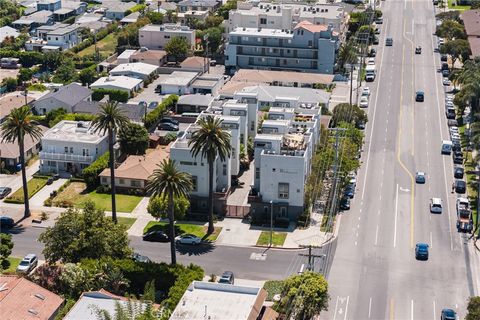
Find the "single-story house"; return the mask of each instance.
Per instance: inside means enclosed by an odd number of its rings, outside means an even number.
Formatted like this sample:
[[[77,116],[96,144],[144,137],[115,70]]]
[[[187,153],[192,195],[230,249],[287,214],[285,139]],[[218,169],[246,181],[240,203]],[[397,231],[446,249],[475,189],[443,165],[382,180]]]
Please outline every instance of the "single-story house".
[[[130,63],[130,57],[137,51],[133,49],[127,49],[122,52],[122,53],[118,55],[116,59],[117,64],[116,66],[123,64]]]
[[[191,87],[193,82],[198,76],[198,72],[189,72],[175,71],[168,75],[160,75],[161,79],[156,83],[158,83],[157,87],[160,87],[161,94],[176,94],[178,95],[189,94],[193,91]]]
[[[15,38],[19,36],[20,34],[17,30],[9,26],[4,26],[0,28],[0,43],[2,43],[7,37],[11,37]]]
[[[22,16],[21,18],[17,20],[12,22],[13,27],[19,30],[26,28],[29,30],[34,30],[38,27],[44,25],[49,25],[54,23],[53,13],[52,11],[42,10],[43,11],[38,11],[26,16]]]
[[[105,12],[105,17],[112,20],[120,20],[124,18],[125,17],[125,13],[136,5],[136,3],[132,1],[133,2],[124,2],[117,1],[113,2],[108,2],[107,5],[108,7]],[[105,3],[102,4],[105,5]]]
[[[23,277],[19,277],[15,275],[0,275],[0,307],[2,320],[33,319],[54,319],[64,303],[64,299],[60,296],[30,281]]]
[[[135,78],[124,76],[110,76],[106,77],[102,77],[89,86],[92,90],[99,89],[110,89],[124,91],[128,91],[130,98],[136,92],[138,92],[143,86],[143,80]]]
[[[191,56],[193,57],[188,57],[183,61],[180,63],[180,67],[186,71],[191,71],[198,72],[202,73],[207,72],[209,66],[210,60],[210,59],[202,57],[196,56]]]
[[[193,94],[187,95],[180,96],[177,102],[175,112],[178,114],[182,114],[186,112],[191,113],[199,113],[207,109],[211,104],[214,99],[213,95]]]
[[[239,82],[264,83],[273,86],[296,87],[313,88],[315,84],[326,84],[324,85],[332,84],[334,76],[330,74],[311,73],[284,71],[263,70],[251,69],[240,69],[231,77],[231,82]]]
[[[162,50],[150,50],[146,48],[140,48],[139,50],[134,53],[130,56],[130,62],[141,62],[160,67],[161,66],[165,64],[167,60],[167,55],[166,51]]]
[[[177,3],[177,7],[179,12],[195,11],[206,11],[213,12],[218,8],[220,7],[222,3],[221,1],[211,0],[184,0]]]
[[[29,105],[35,100],[30,96],[25,97],[21,92],[17,91],[17,92],[8,93],[4,95],[4,96],[0,98],[0,124],[4,119],[14,108],[19,108],[27,103]]]
[[[119,103],[118,106],[122,113],[130,119],[130,121],[138,123],[143,123],[143,119],[146,111],[144,106],[137,104]],[[100,110],[102,103],[98,101],[82,101],[74,106],[73,111],[75,113],[97,114]]]
[[[465,30],[472,54],[472,57],[476,57],[480,56],[480,10],[467,10],[462,12],[460,16],[462,20],[465,27]]]
[[[158,70],[158,66],[145,63],[141,62],[135,62],[133,63],[129,63],[121,64],[116,67],[109,72],[110,76],[125,76],[140,79],[144,81],[152,80],[157,74]]]
[[[149,177],[151,176],[153,172],[161,162],[163,160],[169,158],[169,150],[165,149],[156,149],[144,155],[130,155],[115,171],[115,179],[117,188],[144,190],[148,182]],[[103,185],[110,185],[110,169],[106,168],[100,174],[100,183]]]
[[[68,112],[72,112],[75,105],[83,101],[91,101],[92,91],[88,88],[76,83],[71,83],[45,95],[33,103],[33,106],[37,114],[43,115],[54,109],[63,108]]]
[[[122,19],[120,21],[122,25],[126,25],[134,23],[136,23],[140,16],[140,12],[136,11],[138,12],[134,12],[126,16]]]
[[[196,78],[192,85],[193,93],[206,94],[211,94],[216,96],[219,91],[223,86],[225,82],[224,75],[220,74],[210,74],[204,73],[204,74]]]

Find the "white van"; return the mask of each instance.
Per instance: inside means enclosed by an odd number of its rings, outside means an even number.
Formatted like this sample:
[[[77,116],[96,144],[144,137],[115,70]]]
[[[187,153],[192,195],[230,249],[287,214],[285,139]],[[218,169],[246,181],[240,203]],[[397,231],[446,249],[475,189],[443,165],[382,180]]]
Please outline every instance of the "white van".
[[[375,66],[376,65],[367,65],[365,69],[366,72],[365,79],[366,82],[371,82],[375,80],[376,73]]]
[[[452,141],[448,140],[443,140],[442,142],[442,146],[441,153],[444,154],[451,154],[452,148]]]

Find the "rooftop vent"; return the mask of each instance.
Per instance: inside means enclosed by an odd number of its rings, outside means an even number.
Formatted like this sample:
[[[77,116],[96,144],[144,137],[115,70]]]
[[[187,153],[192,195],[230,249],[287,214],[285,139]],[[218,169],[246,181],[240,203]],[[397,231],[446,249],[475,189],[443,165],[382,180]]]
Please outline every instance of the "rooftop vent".
[[[30,314],[37,315],[39,314],[39,312],[33,309],[29,309],[28,311]]]
[[[35,293],[37,294],[33,295],[41,300],[45,300],[46,297],[43,295],[39,293]]]

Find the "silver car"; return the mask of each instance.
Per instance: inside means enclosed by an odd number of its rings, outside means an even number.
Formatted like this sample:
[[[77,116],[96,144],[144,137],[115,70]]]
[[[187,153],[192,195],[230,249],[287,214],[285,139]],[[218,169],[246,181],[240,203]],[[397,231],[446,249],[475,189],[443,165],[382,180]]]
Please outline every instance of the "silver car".
[[[38,259],[36,255],[34,254],[27,254],[17,267],[16,271],[20,273],[25,273],[27,274],[31,272],[38,264]]]
[[[190,234],[186,234],[178,236],[175,238],[175,242],[178,244],[187,244],[196,245],[200,244],[202,240],[198,237],[194,235]]]

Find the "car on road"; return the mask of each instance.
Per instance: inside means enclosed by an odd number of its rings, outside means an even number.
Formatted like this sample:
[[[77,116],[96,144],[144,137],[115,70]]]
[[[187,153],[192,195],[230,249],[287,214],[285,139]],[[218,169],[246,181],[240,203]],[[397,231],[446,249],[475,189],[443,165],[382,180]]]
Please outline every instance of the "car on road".
[[[221,283],[225,284],[229,284],[234,285],[234,273],[230,271],[224,271],[218,282]]]
[[[132,258],[133,260],[137,262],[148,263],[152,262],[150,258],[146,256],[142,255],[138,253],[133,253]]]
[[[143,235],[143,241],[158,242],[167,242],[169,241],[169,237],[164,232],[159,230],[154,230],[156,231],[151,231]]]
[[[417,46],[415,49],[415,54],[421,54],[422,50],[421,46]]]
[[[27,274],[31,272],[38,264],[38,259],[36,255],[34,254],[27,254],[20,263],[17,268],[16,271],[20,273],[23,273]]]
[[[391,37],[387,37],[386,40],[386,46],[393,46],[393,38]]]
[[[12,189],[9,187],[0,187],[0,199],[2,199],[6,197],[10,192],[11,194]]]
[[[451,85],[451,81],[447,78],[444,78],[442,82],[444,86],[449,86]]]
[[[458,320],[457,314],[454,310],[450,309],[442,309],[441,314],[441,320]]]
[[[454,177],[457,179],[463,179],[464,175],[464,168],[459,166],[455,166],[457,167],[454,167]]]
[[[461,194],[465,194],[466,192],[466,182],[462,180],[456,179],[454,185],[455,192]]]
[[[340,201],[340,205],[339,205],[341,210],[350,210],[350,198],[346,196],[345,197],[344,195]]]
[[[383,24],[383,17],[378,17],[375,21],[376,24]]]
[[[368,87],[363,87],[362,92],[362,96],[368,96],[366,97],[370,96],[370,88]]]
[[[355,192],[355,187],[351,185],[349,185],[345,188],[344,192],[344,196],[349,198],[351,198],[349,199],[354,198]]]
[[[442,76],[445,77],[449,77],[450,73],[449,70],[442,70]]]
[[[448,60],[448,56],[446,54],[442,54],[441,57],[441,61],[443,62],[447,62]]]
[[[9,229],[13,227],[15,223],[13,219],[11,217],[5,216],[0,216],[0,231],[7,229]]]
[[[371,57],[367,59],[367,65],[375,65],[375,58]]]
[[[369,102],[368,96],[364,96],[362,95],[360,100],[359,107],[362,108],[368,108]]]
[[[372,45],[378,45],[379,44],[379,40],[378,36],[374,36],[373,39],[372,43],[374,44]]]
[[[428,251],[429,245],[425,243],[417,243],[415,249],[415,258],[418,260],[428,260],[429,254],[429,249]]]
[[[442,200],[439,198],[432,198],[430,202],[430,212],[433,213],[442,213]]]
[[[379,29],[378,26],[375,30],[375,34],[378,35],[381,33],[380,27]]]
[[[417,91],[415,97],[415,101],[420,102],[424,102],[424,92],[422,91]]]
[[[455,164],[463,164],[463,154],[461,150],[454,150],[452,154],[453,162]]]
[[[426,181],[426,177],[424,172],[420,171],[416,172],[415,178],[415,182],[419,184],[424,184]]]
[[[175,242],[178,244],[184,244],[199,245],[202,241],[202,239],[194,235],[190,234],[184,234],[179,236],[178,235],[175,239]]]
[[[445,112],[446,114],[446,118],[449,119],[454,119],[456,118],[456,114],[455,109],[454,107],[447,107]]]
[[[447,122],[448,126],[458,126],[458,121],[455,119],[449,119]]]
[[[376,55],[376,50],[375,48],[371,48],[368,54],[369,57],[375,57]]]
[[[53,184],[54,180],[53,177],[49,177],[47,180],[46,185],[50,185]]]
[[[158,129],[160,130],[169,131],[177,131],[179,130],[179,126],[176,125],[171,123],[161,123],[158,125]]]
[[[180,123],[176,120],[168,117],[166,117],[162,118],[159,122],[160,123],[170,123],[178,126],[179,124]]]

